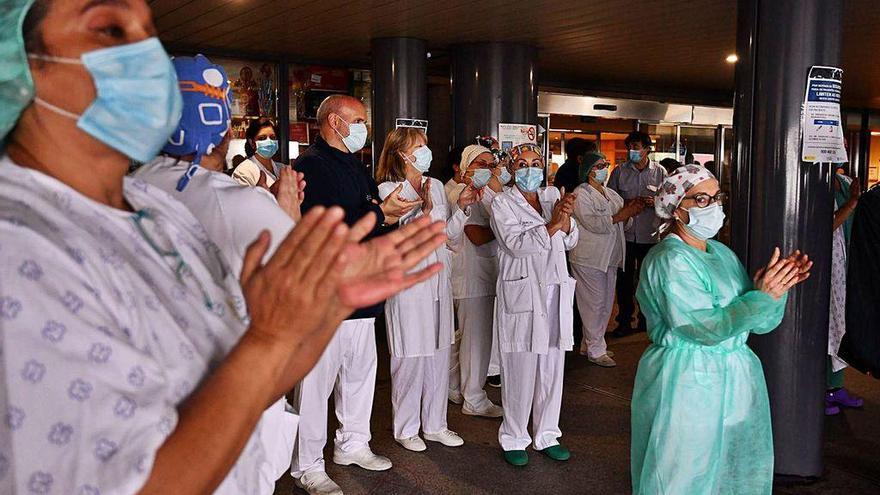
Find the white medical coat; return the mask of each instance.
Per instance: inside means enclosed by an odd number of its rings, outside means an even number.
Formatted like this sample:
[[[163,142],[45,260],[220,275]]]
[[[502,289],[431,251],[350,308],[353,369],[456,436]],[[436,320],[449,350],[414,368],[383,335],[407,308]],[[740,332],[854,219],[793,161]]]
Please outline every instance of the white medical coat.
[[[233,171],[232,178],[241,184],[254,187],[259,181],[261,171],[265,173],[267,187],[271,187],[277,179],[284,165],[276,162],[272,161],[272,169],[270,170],[265,167],[258,161],[256,157],[250,157],[239,164]]]
[[[538,194],[542,209],[541,215],[528,203],[518,188],[514,187],[497,195],[491,203],[491,223],[498,242],[499,275],[498,279],[495,321],[502,352],[527,352],[546,354],[550,347],[568,350],[572,348],[573,304],[575,281],[568,273],[565,252],[577,245],[578,233],[577,225],[572,218],[570,233],[559,231],[550,237],[545,225],[551,219],[553,206],[560,198],[559,190],[553,187],[539,189]],[[559,308],[547,308],[548,286],[559,284],[560,289]],[[550,342],[550,312],[557,312],[560,329],[558,342]]]
[[[444,268],[441,273],[394,296],[386,302],[385,310],[388,327],[389,347],[392,357],[432,356],[436,350],[451,346],[454,340],[454,325],[452,290],[450,276],[450,252],[448,246],[441,246],[412,270],[416,271],[434,263],[442,263]],[[439,180],[422,176],[422,188],[430,179],[433,208],[430,214],[432,219],[446,221],[447,245],[454,245],[460,242],[468,215],[454,204],[450,205],[447,200],[443,185]],[[405,184],[399,196],[411,201],[419,199],[419,195],[407,180],[400,182],[385,182],[379,185],[379,194],[383,200],[401,184]],[[400,224],[404,225],[424,215],[420,207],[401,218]],[[439,323],[433,326],[433,318],[424,317],[431,309],[435,301],[439,302]]]

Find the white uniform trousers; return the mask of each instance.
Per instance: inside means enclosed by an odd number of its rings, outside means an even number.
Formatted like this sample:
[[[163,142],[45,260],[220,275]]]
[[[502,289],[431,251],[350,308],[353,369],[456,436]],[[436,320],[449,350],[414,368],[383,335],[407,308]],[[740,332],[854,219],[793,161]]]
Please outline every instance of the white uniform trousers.
[[[447,429],[448,382],[449,374],[448,369],[450,346],[436,351],[433,356],[403,357],[391,356],[390,361],[392,389],[391,394],[393,418],[393,433],[395,438],[404,439],[418,435],[420,428],[425,433],[432,434],[439,433]]]
[[[461,382],[461,390],[464,397],[464,404],[473,410],[483,410],[491,405],[484,388],[491,356],[493,338],[494,296],[486,296],[460,299],[458,306],[458,325],[462,332],[462,338],[460,350]]]
[[[580,349],[586,349],[588,357],[596,359],[606,354],[607,350],[605,335],[613,309],[617,276],[617,268],[610,267],[606,272],[572,263],[571,268],[573,276],[576,280],[575,295],[576,301],[583,325],[583,341]]]
[[[559,348],[560,328],[558,312],[551,308],[559,308],[559,285],[548,287],[548,314],[550,329],[550,346],[546,355],[529,352],[501,352],[502,400],[504,411],[503,420],[499,430],[499,442],[504,451],[523,450],[533,441],[528,432],[528,423],[531,414],[535,449],[541,450],[559,444],[558,440],[562,435],[559,425],[562,398],[565,352]]]
[[[500,375],[501,370],[500,357],[500,351],[498,331],[493,321],[493,337],[490,356],[490,361],[487,376],[493,376]],[[494,317],[494,309],[493,311],[493,319]]]
[[[315,366],[296,388],[294,394],[294,408],[300,417],[299,426],[291,463],[291,475],[298,479],[305,473],[324,470],[323,450],[327,440],[328,401],[332,392],[334,393],[335,411],[339,425],[335,437],[335,448],[345,452],[355,452],[368,447],[370,439],[370,420],[375,388],[377,361],[375,338],[375,318],[344,321],[339,328]]]
[[[460,328],[456,328],[454,336],[454,341],[449,353],[449,369],[448,390],[450,394],[461,393],[461,378],[460,371],[459,352],[462,335]],[[459,299],[454,299],[453,303],[455,316],[454,321],[458,321],[458,316]]]

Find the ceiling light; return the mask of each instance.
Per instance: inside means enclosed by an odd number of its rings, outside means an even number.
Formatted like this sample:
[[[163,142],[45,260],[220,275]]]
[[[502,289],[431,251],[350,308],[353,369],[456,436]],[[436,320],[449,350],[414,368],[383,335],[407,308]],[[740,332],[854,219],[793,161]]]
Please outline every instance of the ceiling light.
[[[738,61],[738,57],[735,53],[727,56],[725,60],[726,60],[727,63],[731,63],[732,64],[737,62]]]

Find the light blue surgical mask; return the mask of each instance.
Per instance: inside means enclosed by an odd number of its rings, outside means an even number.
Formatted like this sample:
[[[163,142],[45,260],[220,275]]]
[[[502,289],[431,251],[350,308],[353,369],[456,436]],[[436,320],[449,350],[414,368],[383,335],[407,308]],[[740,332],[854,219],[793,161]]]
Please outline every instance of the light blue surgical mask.
[[[510,181],[512,177],[510,173],[505,166],[503,169],[502,167],[499,177],[499,181],[500,181],[502,185],[507,185]]]
[[[482,168],[480,169],[476,169],[473,171],[472,182],[473,187],[478,189],[484,187],[488,184],[491,179],[492,175],[492,171],[489,169]]]
[[[270,159],[277,153],[278,149],[278,141],[271,139],[265,139],[256,142],[257,144],[256,149],[256,153],[263,157],[263,158]]]
[[[80,59],[34,54],[28,54],[29,58],[58,63],[81,65],[90,73],[96,88],[96,98],[82,115],[67,111],[36,96],[36,103],[56,113],[77,121],[77,127],[96,139],[134,160],[145,163],[153,159],[166,143],[180,121],[183,104],[175,69],[169,57],[158,38],[153,37],[139,42],[91,51],[83,54]]]
[[[432,161],[432,151],[426,146],[420,146],[414,150],[413,154],[414,158],[414,161],[407,158],[414,168],[422,174],[426,173],[430,170],[430,166]]]
[[[542,168],[532,167],[517,169],[515,173],[516,184],[522,191],[532,193],[537,191],[540,187],[544,178],[544,171]]]
[[[631,163],[636,164],[640,163],[642,159],[642,155],[641,151],[637,150],[629,150],[628,154],[628,158]]]
[[[351,124],[344,120],[340,116],[340,119],[348,125],[349,130],[349,134],[347,137],[343,137],[339,131],[335,129],[334,130],[342,139],[344,144],[351,154],[360,150],[365,146],[368,133],[366,124],[362,123],[355,123]]]
[[[704,208],[694,207],[687,209],[689,216],[689,220],[687,227],[691,234],[701,240],[707,240],[716,236],[723,226],[725,219],[725,214],[720,203],[714,203]]]
[[[601,169],[596,169],[594,179],[601,184],[605,184],[606,181],[608,176],[608,167]]]

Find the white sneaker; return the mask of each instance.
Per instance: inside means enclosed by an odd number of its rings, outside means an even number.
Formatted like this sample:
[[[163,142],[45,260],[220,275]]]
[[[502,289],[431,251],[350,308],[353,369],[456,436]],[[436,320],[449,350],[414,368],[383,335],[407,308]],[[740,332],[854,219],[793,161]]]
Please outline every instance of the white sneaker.
[[[587,358],[590,362],[599,366],[608,368],[615,367],[616,363],[607,353],[598,358]]]
[[[415,452],[420,452],[425,451],[427,447],[423,440],[417,435],[412,437],[400,439],[394,438],[398,443],[406,449]]]
[[[464,401],[464,397],[460,391],[454,391],[450,390],[448,394],[448,400],[453,403],[457,405],[461,405]]]
[[[334,456],[333,463],[345,466],[352,465],[356,465],[364,469],[372,471],[383,471],[391,469],[392,465],[391,461],[387,458],[373,453],[369,447],[350,453],[346,453],[339,450],[334,450]]]
[[[295,479],[295,485],[311,495],[343,495],[342,489],[323,471],[314,471],[303,474],[301,478]]]
[[[450,447],[458,447],[463,445],[464,443],[463,439],[456,433],[448,429],[441,432],[433,434],[424,433],[423,435],[425,440],[441,443],[445,446]]]
[[[608,357],[612,358],[616,355],[615,354],[613,351],[609,350],[607,350],[606,353],[608,356]]]
[[[489,401],[487,406],[482,408],[471,408],[466,402],[462,408],[462,413],[465,415],[492,418],[498,418],[503,417],[504,411],[502,407],[490,402]]]

